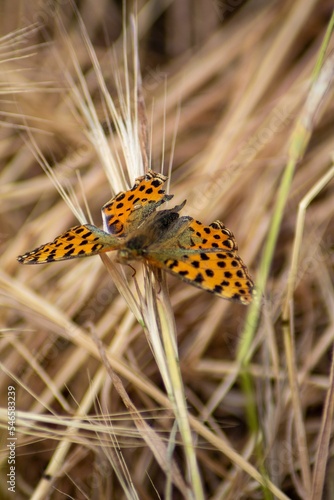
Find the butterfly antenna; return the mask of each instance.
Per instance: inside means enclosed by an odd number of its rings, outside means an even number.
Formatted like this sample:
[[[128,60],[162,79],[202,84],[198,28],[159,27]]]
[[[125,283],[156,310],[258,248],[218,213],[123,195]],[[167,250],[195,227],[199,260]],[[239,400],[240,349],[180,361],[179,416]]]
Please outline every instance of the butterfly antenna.
[[[135,119],[137,126],[142,160],[145,172],[147,172],[149,168],[149,158],[148,149],[149,145],[148,134],[148,123],[145,102],[143,91],[141,70],[138,49],[138,41],[137,24],[133,15],[130,16],[130,23],[133,37],[134,55],[134,71],[135,85],[137,96],[137,107],[135,110]]]

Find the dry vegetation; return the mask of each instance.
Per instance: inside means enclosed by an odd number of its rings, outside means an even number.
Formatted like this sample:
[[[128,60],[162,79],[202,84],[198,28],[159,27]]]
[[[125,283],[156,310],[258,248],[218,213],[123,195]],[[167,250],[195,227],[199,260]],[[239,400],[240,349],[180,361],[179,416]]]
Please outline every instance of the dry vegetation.
[[[107,89],[118,107],[117,78],[125,75],[120,2],[77,1],[84,28],[69,2],[6,2],[2,3],[0,52],[1,74],[0,180],[1,266],[1,421],[3,425],[1,498],[15,498],[7,490],[7,387],[16,387],[16,499],[170,498],[253,499],[272,498],[333,498],[333,384],[334,299],[333,280],[334,188],[332,163],[334,120],[331,80],[333,72],[332,40],[320,62],[328,61],[322,87],[315,69],[331,15],[332,2],[326,0],[259,2],[213,1],[138,2],[139,53],[150,134],[152,169],[166,172],[173,156],[170,190],[176,203],[188,199],[184,212],[208,224],[219,217],[234,232],[243,260],[247,263],[264,298],[248,307],[228,302],[168,277],[170,308],[164,283],[152,287],[149,274],[136,264],[136,273],[99,257],[40,266],[20,266],[15,257],[53,238],[89,215],[100,226],[100,207],[116,192],[131,185],[141,166],[123,162],[120,141],[111,120],[86,35],[94,48]],[[133,74],[130,28],[128,48],[129,74]],[[120,174],[120,163],[111,164],[117,152],[128,182]],[[55,178],[65,191],[65,202],[54,182]]]

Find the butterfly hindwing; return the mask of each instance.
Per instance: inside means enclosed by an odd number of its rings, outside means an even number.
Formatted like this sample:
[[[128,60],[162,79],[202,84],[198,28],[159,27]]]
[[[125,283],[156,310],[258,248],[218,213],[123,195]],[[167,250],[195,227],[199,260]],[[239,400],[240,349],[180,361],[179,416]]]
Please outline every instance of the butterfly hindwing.
[[[242,260],[235,253],[227,252],[205,251],[207,252],[187,251],[173,259],[165,259],[166,270],[171,273],[179,277],[188,283],[227,299],[238,301],[244,304],[250,303],[252,299],[252,290],[254,285]]]
[[[19,262],[25,264],[40,264],[77,258],[95,255],[104,252],[118,249],[121,243],[121,239],[113,237],[93,225],[88,224],[84,225],[75,226],[59,236],[52,242],[42,245],[34,250],[18,257]]]
[[[185,229],[176,236],[175,241],[169,240],[159,250],[153,245],[148,251],[147,259],[153,266],[162,268],[186,282],[202,289],[213,293],[221,297],[247,304],[252,301],[253,282],[244,263],[237,253],[237,246],[232,233],[220,222],[216,221],[209,226],[205,226],[197,221],[192,221]]]
[[[182,242],[198,249],[212,249],[219,248],[228,251],[237,251],[238,247],[233,234],[223,223],[217,220],[208,226],[205,225],[199,221],[193,220],[189,226],[188,230],[183,233],[180,238],[180,242],[182,246]]]

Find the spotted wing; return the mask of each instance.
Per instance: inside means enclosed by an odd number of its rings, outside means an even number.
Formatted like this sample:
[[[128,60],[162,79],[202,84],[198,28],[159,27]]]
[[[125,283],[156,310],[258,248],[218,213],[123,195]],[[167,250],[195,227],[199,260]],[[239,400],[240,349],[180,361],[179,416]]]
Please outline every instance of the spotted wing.
[[[115,238],[94,226],[90,224],[75,226],[59,236],[52,242],[42,245],[36,249],[16,258],[21,264],[41,264],[58,261],[90,256],[109,251],[116,250],[120,247],[122,239]]]
[[[152,247],[147,256],[147,260],[154,266],[162,268],[190,284],[215,294],[220,297],[245,304],[249,304],[252,300],[254,284],[246,266],[237,253],[237,245],[233,235],[221,222],[216,221],[209,226],[204,225],[197,221],[192,221],[176,238],[168,241],[160,249]]]
[[[104,230],[109,233],[116,236],[124,236],[128,234],[139,227],[151,213],[155,211],[159,206],[173,197],[172,195],[166,195],[164,190],[160,187],[167,181],[167,177],[151,170],[144,176],[137,178],[133,187],[128,191],[118,193],[118,194],[102,207],[102,214]]]

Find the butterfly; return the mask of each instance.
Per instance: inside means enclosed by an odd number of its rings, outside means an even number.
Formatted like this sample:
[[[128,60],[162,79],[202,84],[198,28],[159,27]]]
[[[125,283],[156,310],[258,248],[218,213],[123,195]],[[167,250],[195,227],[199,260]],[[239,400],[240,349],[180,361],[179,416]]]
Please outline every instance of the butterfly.
[[[18,257],[18,261],[23,264],[39,264],[90,256],[111,251],[117,251],[117,261],[124,264],[134,260],[142,260],[154,268],[162,269],[182,279],[183,281],[221,297],[247,305],[251,302],[254,294],[254,284],[244,263],[238,254],[237,244],[231,231],[221,222],[217,220],[207,226],[189,216],[180,216],[179,213],[187,201],[173,208],[157,210],[162,204],[172,199],[173,195],[167,195],[161,187],[168,177],[150,170],[145,175],[137,178],[134,185],[130,190],[119,193],[102,207],[103,230],[91,224],[80,225],[73,227],[57,237],[53,242],[45,244],[32,251]]]

